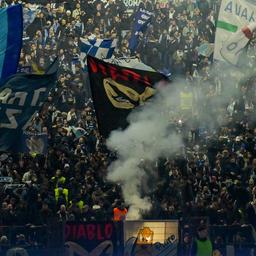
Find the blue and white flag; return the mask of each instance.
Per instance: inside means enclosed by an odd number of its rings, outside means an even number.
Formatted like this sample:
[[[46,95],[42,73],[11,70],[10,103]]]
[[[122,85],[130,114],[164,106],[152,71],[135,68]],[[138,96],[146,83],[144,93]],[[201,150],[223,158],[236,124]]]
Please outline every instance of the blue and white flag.
[[[54,87],[56,83],[57,79],[56,71],[55,73],[41,75],[29,74],[22,73],[16,74],[8,78],[5,82],[0,88],[0,151],[13,151],[13,149],[16,145],[20,138],[24,129],[27,127],[34,114],[39,111],[46,100],[48,96],[50,89]]]
[[[132,31],[132,35],[129,41],[129,49],[133,52],[136,50],[138,43],[139,34],[145,32],[147,28],[150,23],[153,16],[153,13],[151,12],[140,8],[140,9],[137,13],[135,19],[134,26]]]
[[[71,126],[71,130],[77,139],[78,139],[83,136],[87,134],[86,130],[80,127]]]
[[[99,59],[108,59],[112,57],[114,51],[117,44],[117,40],[115,38],[114,40],[110,39],[98,39],[94,38],[82,39],[81,37],[80,42],[80,52],[81,50],[80,57],[81,65],[84,71],[88,71],[87,66],[87,55],[89,55],[95,57]]]
[[[4,80],[10,76],[16,73],[20,55],[22,45],[23,25],[23,20],[22,5],[18,4],[19,5],[14,5],[7,8],[0,8],[0,80]]]
[[[23,23],[24,29],[28,29],[26,28],[35,20],[36,16],[39,11],[39,8],[37,7],[33,9],[31,8],[24,7],[23,10]]]

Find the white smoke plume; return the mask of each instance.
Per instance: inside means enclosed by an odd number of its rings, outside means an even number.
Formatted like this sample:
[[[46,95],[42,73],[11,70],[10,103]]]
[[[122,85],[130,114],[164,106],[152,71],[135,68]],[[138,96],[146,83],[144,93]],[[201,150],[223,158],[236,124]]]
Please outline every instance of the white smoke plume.
[[[142,211],[149,210],[151,207],[151,203],[148,197],[142,197],[140,192],[143,180],[150,176],[143,167],[144,163],[150,162],[153,163],[160,157],[167,157],[171,155],[181,148],[182,143],[180,137],[169,130],[170,122],[165,113],[165,107],[171,99],[168,95],[170,95],[170,88],[165,88],[147,104],[135,110],[129,117],[130,126],[125,131],[113,131],[107,142],[108,147],[117,151],[118,153],[118,159],[110,166],[108,178],[112,181],[121,183],[125,200],[130,206],[127,218],[130,219],[140,219]],[[154,173],[154,169],[150,171]]]
[[[189,83],[186,79],[174,82],[165,88],[161,88],[160,92],[144,106],[135,109],[128,119],[130,125],[125,131],[113,131],[107,141],[107,146],[111,149],[116,151],[118,155],[118,159],[111,164],[108,171],[108,179],[121,184],[125,201],[130,206],[127,219],[140,219],[143,212],[149,210],[152,205],[149,197],[142,195],[141,190],[141,185],[154,175],[154,168],[145,170],[144,163],[150,162],[152,166],[161,157],[171,157],[183,147],[181,136],[170,129],[170,121],[176,119],[183,118],[179,108],[179,92]],[[214,78],[214,82],[210,82],[199,80],[200,87],[196,84],[189,86],[194,95],[196,107],[194,112],[200,124],[210,123],[213,130],[221,126],[228,118],[220,112],[218,121],[212,117],[212,110],[224,107],[225,112],[232,97],[241,96],[238,88],[238,84],[241,78],[246,79],[255,73],[245,65],[239,68],[223,63],[212,66],[209,72]],[[217,95],[217,97],[209,103],[205,93],[200,89],[208,89],[212,86]],[[218,84],[221,83],[221,91]],[[194,122],[192,117],[190,121]]]

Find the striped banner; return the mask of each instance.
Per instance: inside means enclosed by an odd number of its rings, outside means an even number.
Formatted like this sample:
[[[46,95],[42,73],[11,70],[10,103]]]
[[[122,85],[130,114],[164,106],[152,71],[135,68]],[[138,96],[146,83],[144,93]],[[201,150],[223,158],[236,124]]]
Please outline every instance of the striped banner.
[[[1,8],[0,11],[0,80],[4,80],[10,76],[16,73],[17,69],[22,45],[23,25],[23,20],[22,5],[18,4],[19,5],[14,5],[7,8]]]

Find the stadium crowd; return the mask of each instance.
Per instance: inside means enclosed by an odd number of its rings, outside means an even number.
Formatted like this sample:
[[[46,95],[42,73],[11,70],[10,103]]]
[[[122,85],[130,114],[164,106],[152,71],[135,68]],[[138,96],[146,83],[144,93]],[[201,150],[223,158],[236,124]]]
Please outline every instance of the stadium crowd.
[[[12,177],[14,183],[20,186],[2,186],[0,197],[1,206],[0,225],[49,224],[53,221],[82,220],[113,220],[113,208],[121,206],[124,202],[121,187],[106,180],[107,168],[116,155],[108,150],[103,139],[98,132],[95,115],[86,73],[82,69],[79,60],[79,38],[93,36],[100,38],[118,38],[118,45],[114,54],[117,57],[130,57],[130,52],[128,46],[134,14],[129,12],[121,0],[77,0],[64,2],[47,1],[42,5],[33,23],[26,28],[20,60],[19,67],[32,66],[33,70],[39,72],[45,69],[59,55],[60,67],[58,85],[50,94],[46,103],[29,128],[33,132],[48,132],[48,155],[37,155],[2,153],[0,157],[0,176]],[[208,108],[214,118],[220,114],[225,116],[225,123],[215,129],[206,126],[204,131],[195,114],[193,126],[186,126],[186,121],[180,125],[186,147],[186,153],[169,159],[160,159],[157,168],[158,175],[157,186],[151,196],[153,207],[151,211],[146,213],[144,218],[157,219],[177,219],[195,216],[208,216],[211,224],[229,225],[250,223],[256,228],[256,152],[254,109],[254,101],[256,81],[252,79],[240,83],[237,88],[241,93],[224,106],[213,104],[222,92],[222,86],[209,71],[212,61],[212,54],[207,57],[199,54],[198,47],[203,43],[214,44],[215,22],[218,12],[220,0],[172,0],[162,9],[157,1],[142,0],[140,6],[155,13],[153,20],[145,35],[140,35],[140,41],[135,54],[145,63],[158,70],[170,70],[173,77],[184,76],[188,82],[189,90],[203,91],[206,103],[202,108]],[[34,7],[37,0],[23,1],[24,6]],[[2,7],[19,1],[1,0]]]

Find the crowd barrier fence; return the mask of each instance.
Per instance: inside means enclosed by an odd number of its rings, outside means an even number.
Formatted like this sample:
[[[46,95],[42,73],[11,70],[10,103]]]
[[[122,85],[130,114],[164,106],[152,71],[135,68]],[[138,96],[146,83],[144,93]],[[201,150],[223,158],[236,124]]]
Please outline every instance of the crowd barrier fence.
[[[203,222],[207,224],[207,218],[199,218],[188,221],[167,220],[161,221],[149,220],[117,222],[77,222],[57,223],[53,225],[33,226],[34,225],[20,226],[0,226],[0,255],[11,255],[40,256],[46,255],[53,256],[87,256],[91,255],[96,256],[136,256],[147,255],[189,256],[190,248],[198,226]],[[233,256],[247,255],[250,256],[256,255],[254,230],[250,225],[238,226],[216,226],[208,225],[211,240],[220,253],[214,255]]]

